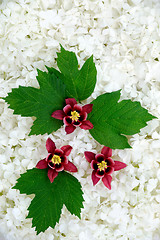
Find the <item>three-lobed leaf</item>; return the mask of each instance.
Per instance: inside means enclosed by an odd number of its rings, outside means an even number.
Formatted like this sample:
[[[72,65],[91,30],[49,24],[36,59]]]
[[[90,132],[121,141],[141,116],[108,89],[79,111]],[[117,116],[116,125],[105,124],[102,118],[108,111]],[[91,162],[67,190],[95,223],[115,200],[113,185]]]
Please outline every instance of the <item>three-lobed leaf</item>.
[[[38,74],[37,78],[40,88],[26,87],[21,86],[12,90],[4,99],[10,106],[10,108],[14,110],[14,114],[20,114],[21,116],[30,117],[34,116],[37,118],[34,123],[31,129],[30,135],[37,134],[43,134],[47,133],[49,134],[54,131],[60,128],[62,124],[62,122],[58,120],[51,117],[52,112],[58,109],[62,109],[64,107],[66,95],[65,86],[61,80],[61,79],[57,78],[53,72],[52,74],[44,72],[38,70]]]
[[[15,189],[19,189],[21,194],[36,194],[30,205],[28,209],[29,211],[27,218],[33,218],[32,222],[32,226],[36,228],[37,234],[46,230],[49,226],[53,228],[55,227],[56,223],[58,223],[60,218],[62,208],[64,203],[71,214],[74,214],[80,218],[81,208],[84,208],[82,203],[84,200],[82,194],[81,186],[77,179],[69,173],[65,172],[59,172],[58,176],[54,180],[52,184],[47,175],[47,169],[38,169],[34,168],[21,175],[16,184],[13,188]]]
[[[63,81],[66,86],[66,89],[68,97],[70,97],[74,98],[78,101],[84,100],[90,96],[94,90],[96,82],[97,71],[96,70],[95,64],[93,61],[93,56],[92,56],[88,59],[86,61],[80,70],[78,68],[78,62],[76,56],[74,52],[66,51],[61,45],[61,52],[57,54],[58,58],[57,59],[57,63],[58,67],[61,72],[60,72],[53,68],[47,68],[50,73],[54,73],[57,76]]]
[[[141,128],[145,127],[147,125],[146,122],[151,120],[155,117],[148,113],[148,111],[142,107],[139,102],[133,102],[130,100],[123,100],[119,102],[118,101],[120,97],[120,91],[110,93],[106,93],[98,97],[92,102],[93,106],[93,111],[89,114],[88,118],[94,126],[94,128],[90,130],[91,135],[101,144],[109,147],[113,149],[120,149],[129,148],[130,146],[127,139],[124,135],[132,135],[139,132]]]

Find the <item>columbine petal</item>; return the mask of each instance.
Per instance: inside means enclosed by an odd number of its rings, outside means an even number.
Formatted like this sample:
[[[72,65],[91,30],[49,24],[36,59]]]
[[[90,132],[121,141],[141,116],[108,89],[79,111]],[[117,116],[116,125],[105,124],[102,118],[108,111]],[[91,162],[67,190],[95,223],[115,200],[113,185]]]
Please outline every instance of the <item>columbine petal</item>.
[[[67,126],[71,125],[72,121],[72,119],[68,116],[67,116],[63,118],[63,121],[66,126]]]
[[[104,171],[100,171],[99,169],[95,172],[95,176],[99,178],[103,178],[105,174],[105,172]]]
[[[60,158],[63,154],[63,151],[60,149],[56,149],[54,153],[56,155],[60,156]]]
[[[85,121],[87,118],[87,113],[83,111],[84,112],[81,112],[80,116],[79,121]]]
[[[104,146],[101,151],[102,154],[107,158],[112,156],[112,149],[108,147]]]
[[[64,170],[71,172],[77,172],[78,171],[77,168],[72,162],[68,161],[68,164],[64,164]]]
[[[109,157],[109,158],[106,159],[105,161],[106,161],[108,166],[114,167],[115,163],[114,160]]]
[[[55,164],[55,170],[58,172],[60,172],[64,170],[64,166],[61,164]]]
[[[82,109],[84,111],[88,114],[89,113],[92,111],[93,104],[87,104],[83,106]]]
[[[95,170],[99,169],[98,168],[97,161],[93,160],[91,162],[91,168]]]
[[[50,152],[46,158],[47,163],[50,162],[53,156]]]
[[[110,190],[111,190],[111,185],[112,177],[109,175],[105,174],[105,175],[102,179],[102,181],[106,187]]]
[[[68,164],[68,160],[66,156],[64,155],[62,156],[61,157],[61,163],[64,164]]]
[[[73,110],[79,112],[79,114],[82,110],[82,107],[76,104],[75,103]]]
[[[73,98],[67,98],[69,99],[65,99],[66,104],[72,105],[70,106],[73,107],[76,103],[77,105],[77,101]]]
[[[63,108],[64,113],[67,115],[68,115],[68,114],[72,109],[72,108],[69,104],[67,105]]]
[[[92,160],[95,160],[95,154],[93,152],[85,151],[84,154],[86,159],[90,164]]]
[[[115,165],[114,166],[114,171],[117,171],[122,169],[126,167],[127,165],[125,163],[118,161],[114,161]]]
[[[95,159],[97,162],[101,162],[104,161],[104,155],[102,154],[96,154]]]
[[[66,133],[69,134],[73,132],[73,131],[77,128],[71,125],[67,126],[65,128]]]
[[[81,125],[81,122],[79,121],[74,121],[72,122],[73,126],[75,126],[76,127]]]
[[[59,173],[54,170],[50,168],[48,170],[48,177],[51,183],[52,183],[57,176],[58,174]]]
[[[70,153],[72,149],[73,148],[69,145],[64,145],[66,146],[61,147],[61,149],[64,153],[64,155],[68,156]]]
[[[65,112],[64,114],[63,110],[57,110],[53,112],[51,116],[52,117],[56,119],[63,120],[64,116],[65,118]]]
[[[55,144],[49,137],[46,142],[46,148],[48,152],[48,153],[52,153],[53,154],[56,148]]]
[[[114,167],[107,167],[107,170],[106,168],[105,173],[110,174],[112,174],[114,170]]]
[[[49,163],[48,161],[48,167],[53,168],[51,169],[55,169],[55,164],[50,161]]]
[[[100,178],[99,178],[95,175],[96,171],[93,171],[92,174],[92,179],[93,185],[95,185],[99,182]]]
[[[48,163],[47,163],[46,159],[42,159],[44,160],[41,160],[37,163],[36,168],[40,169],[44,169],[48,167]]]
[[[88,120],[85,121],[84,120],[80,126],[81,129],[88,130],[93,128],[93,124]]]

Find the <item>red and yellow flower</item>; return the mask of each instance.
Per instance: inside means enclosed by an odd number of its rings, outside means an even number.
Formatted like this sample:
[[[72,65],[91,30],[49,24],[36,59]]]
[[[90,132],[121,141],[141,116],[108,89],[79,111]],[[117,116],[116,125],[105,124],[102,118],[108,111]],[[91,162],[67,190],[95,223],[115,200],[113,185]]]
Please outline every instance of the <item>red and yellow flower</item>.
[[[66,145],[60,148],[61,149],[56,149],[55,143],[49,138],[48,138],[46,142],[46,148],[48,152],[48,156],[44,159],[39,161],[36,166],[36,168],[41,169],[49,168],[48,169],[48,179],[49,177],[51,184],[57,176],[59,171],[60,172],[63,171],[63,170],[71,172],[77,172],[77,169],[75,165],[67,159],[67,157],[70,153],[72,149],[73,148],[69,145]]]
[[[63,109],[64,110],[57,110],[53,112],[51,116],[54,118],[61,120],[63,120],[64,124],[66,125],[65,130],[67,134],[69,134],[73,132],[78,126],[82,129],[88,130],[93,128],[93,124],[88,120],[86,120],[87,118],[88,112],[89,114],[92,110],[92,108],[93,104],[89,104],[82,106],[78,105],[76,100],[73,98],[67,98],[69,99],[65,99],[66,105]]]
[[[111,184],[112,178],[111,174],[115,171],[117,171],[126,167],[127,165],[124,163],[119,161],[115,161],[111,159],[112,153],[112,149],[108,147],[104,146],[102,149],[100,154],[94,154],[93,152],[89,152],[89,151],[84,152],[86,160],[91,164],[91,168],[93,169],[92,173],[92,177],[93,185],[96,185],[99,181],[101,179],[105,186],[109,189],[111,189]]]

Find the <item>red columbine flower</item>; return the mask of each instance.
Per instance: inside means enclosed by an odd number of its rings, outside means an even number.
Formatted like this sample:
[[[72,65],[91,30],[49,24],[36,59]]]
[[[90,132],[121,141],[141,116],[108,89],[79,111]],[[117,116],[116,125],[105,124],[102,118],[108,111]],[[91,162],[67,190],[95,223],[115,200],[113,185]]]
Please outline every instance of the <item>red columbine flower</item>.
[[[63,120],[64,124],[66,125],[65,130],[67,134],[72,133],[78,126],[82,129],[88,130],[93,128],[93,124],[88,120],[86,120],[87,118],[87,114],[91,112],[93,104],[89,104],[82,106],[84,107],[79,106],[74,98],[67,98],[69,99],[65,99],[66,105],[63,109],[64,110],[57,110],[53,112],[51,116],[54,118],[61,120]]]
[[[51,184],[57,176],[58,174],[58,172],[65,170],[71,172],[77,172],[77,169],[75,165],[67,159],[67,157],[70,153],[72,149],[73,148],[69,145],[66,145],[60,148],[61,149],[56,149],[56,148],[55,144],[49,137],[46,142],[46,148],[49,154],[48,155],[45,159],[41,160],[37,163],[36,168],[41,169],[49,168],[48,169],[48,179],[49,177]]]
[[[91,152],[85,151],[87,152],[84,152],[86,159],[90,164],[91,162],[91,168],[93,169],[92,176],[93,185],[96,185],[99,181],[101,179],[105,186],[109,189],[111,189],[111,183],[112,179],[111,174],[114,172],[112,171],[117,171],[126,167],[127,166],[126,164],[119,161],[114,161],[110,158],[112,155],[112,149],[109,148],[104,146],[101,151],[101,154],[95,154]]]

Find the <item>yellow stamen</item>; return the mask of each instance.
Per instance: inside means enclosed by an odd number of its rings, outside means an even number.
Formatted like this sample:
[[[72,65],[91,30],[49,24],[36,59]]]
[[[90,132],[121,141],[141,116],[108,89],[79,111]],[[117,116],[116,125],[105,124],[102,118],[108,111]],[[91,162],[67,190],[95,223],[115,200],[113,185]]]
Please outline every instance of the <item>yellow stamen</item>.
[[[61,160],[60,156],[56,155],[54,155],[51,160],[53,162],[51,163],[58,164],[58,166],[61,162]]]
[[[105,161],[101,161],[103,162],[97,164],[100,171],[105,171],[103,170],[107,169],[107,163]]]
[[[73,115],[69,117],[72,119],[72,120],[77,122],[80,116],[80,114],[76,111],[71,111],[71,115]]]

